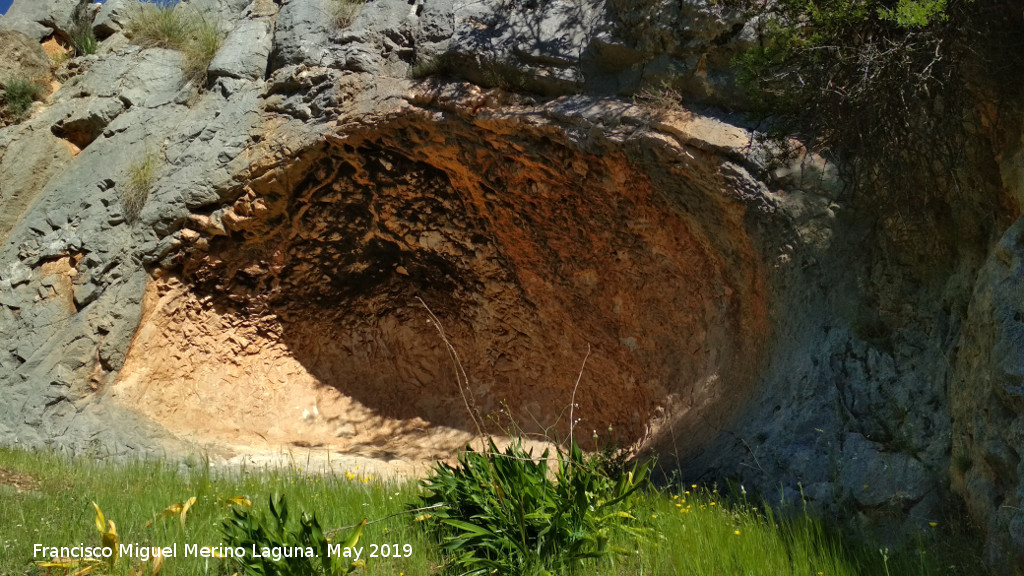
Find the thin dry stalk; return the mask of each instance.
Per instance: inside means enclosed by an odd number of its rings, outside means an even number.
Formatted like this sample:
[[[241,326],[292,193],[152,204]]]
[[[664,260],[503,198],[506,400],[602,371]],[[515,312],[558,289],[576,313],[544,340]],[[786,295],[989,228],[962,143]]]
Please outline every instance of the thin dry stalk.
[[[573,441],[573,430],[575,423],[574,417],[575,397],[579,385],[588,359],[591,353],[591,346],[588,344],[587,352],[583,361],[574,386],[571,397],[570,410],[569,408],[570,423],[569,444],[571,448]]]
[[[483,428],[477,417],[470,398],[467,392],[469,385],[469,379],[455,348],[448,338],[441,322],[424,301],[418,295],[416,299],[425,309],[430,317],[431,321],[437,330],[444,344],[453,363],[456,375],[456,380],[466,408],[476,428],[482,444],[482,452],[486,452],[485,436],[483,432]]]

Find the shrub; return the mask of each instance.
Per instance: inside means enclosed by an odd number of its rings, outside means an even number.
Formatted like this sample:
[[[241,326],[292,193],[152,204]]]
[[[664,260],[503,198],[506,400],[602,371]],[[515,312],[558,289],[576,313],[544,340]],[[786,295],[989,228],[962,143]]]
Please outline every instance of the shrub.
[[[98,42],[95,36],[90,22],[84,21],[79,21],[74,25],[70,31],[70,41],[76,56],[95,54],[98,49]]]
[[[676,113],[685,111],[682,105],[683,98],[681,92],[673,87],[666,80],[659,84],[645,86],[634,95],[634,103],[640,105],[654,117],[659,117],[669,113]]]
[[[970,113],[961,73],[967,0],[914,0],[780,0],[769,7],[762,30],[762,45],[737,58],[739,79],[760,117],[770,119],[780,140],[795,134],[815,150],[843,159],[848,182],[878,191],[934,190],[951,186],[950,177],[965,162],[965,119]],[[764,9],[759,2],[753,8],[748,0],[730,0],[756,10]]]
[[[119,198],[125,218],[128,222],[133,223],[137,221],[142,211],[155,183],[158,158],[155,153],[147,152],[143,157],[129,168],[129,180],[119,191]]]
[[[450,53],[441,53],[434,56],[422,59],[418,58],[415,64],[411,66],[408,74],[411,79],[423,79],[431,76],[440,75],[447,75],[452,73],[455,65],[455,57]]]
[[[489,56],[479,56],[474,59],[465,58],[453,53],[442,53],[431,57],[420,59],[409,69],[408,77],[412,79],[422,79],[436,75],[441,76],[448,75],[462,77],[485,88],[498,88],[511,92],[525,92],[536,91],[537,86],[532,77],[521,69],[515,62],[499,60]]]
[[[177,8],[172,3],[140,3],[132,10],[127,28],[127,33],[133,42],[146,47],[160,47],[178,50],[184,52],[183,70],[186,80],[200,85],[205,83],[207,69],[223,42],[223,35],[216,23],[202,13],[193,9]]]
[[[331,0],[331,5],[332,17],[339,28],[347,28],[353,23],[360,13],[366,0]]]
[[[36,82],[22,77],[16,77],[6,80],[3,85],[4,89],[3,97],[4,111],[15,120],[23,119],[34,101],[42,100],[43,92],[43,87]]]
[[[233,507],[229,518],[221,523],[221,532],[225,539],[225,544],[231,547],[241,547],[245,550],[279,549],[299,547],[312,549],[316,557],[283,557],[243,555],[233,557],[242,573],[248,576],[335,576],[350,574],[365,561],[350,562],[329,553],[329,542],[315,514],[302,513],[296,523],[290,515],[285,497],[279,493],[269,497],[269,513],[263,516],[242,507]],[[353,548],[360,538],[366,523],[365,519],[353,531],[340,548]]]
[[[428,525],[441,541],[443,549],[450,555],[445,569],[451,574],[500,574],[510,576],[542,574],[561,574],[579,567],[588,560],[623,552],[610,544],[613,536],[625,534],[634,538],[647,536],[647,532],[630,513],[631,498],[645,484],[649,468],[647,464],[637,465],[626,473],[613,474],[603,458],[586,456],[575,442],[568,451],[559,450],[556,456],[557,470],[549,470],[549,450],[537,460],[517,442],[501,453],[491,440],[488,452],[477,452],[467,447],[455,467],[438,462],[431,477],[421,483],[428,492],[422,499],[424,506],[445,505],[428,520]]]

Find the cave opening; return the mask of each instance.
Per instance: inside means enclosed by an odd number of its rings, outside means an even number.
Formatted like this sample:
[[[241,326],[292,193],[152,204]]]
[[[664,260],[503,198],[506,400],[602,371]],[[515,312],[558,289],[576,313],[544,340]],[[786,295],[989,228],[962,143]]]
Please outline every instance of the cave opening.
[[[314,147],[253,182],[221,216],[223,234],[193,234],[170,277],[202,314],[216,314],[221,324],[246,327],[244,354],[255,358],[245,378],[217,376],[239,396],[255,387],[287,401],[313,391],[315,413],[331,424],[315,442],[328,445],[337,437],[386,444],[407,431],[434,427],[475,433],[467,402],[492,433],[520,432],[564,439],[570,427],[568,409],[576,380],[580,381],[573,412],[577,431],[599,431],[602,441],[628,445],[652,435],[652,421],[670,402],[699,411],[716,400],[722,366],[736,348],[749,278],[737,275],[690,215],[679,212],[625,154],[588,154],[552,137],[484,139],[476,132],[450,131],[424,147],[423,128],[401,124]],[[470,380],[464,399],[449,352],[424,304],[440,321]],[[267,377],[269,367],[290,362],[293,377]],[[352,426],[391,431],[365,440]],[[296,404],[278,417],[309,420]],[[287,391],[303,381],[303,394]]]

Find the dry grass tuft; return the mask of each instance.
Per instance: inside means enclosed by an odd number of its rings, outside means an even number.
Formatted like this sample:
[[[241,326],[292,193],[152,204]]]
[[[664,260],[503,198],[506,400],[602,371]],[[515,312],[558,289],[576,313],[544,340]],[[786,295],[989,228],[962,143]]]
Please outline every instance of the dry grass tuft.
[[[185,7],[176,7],[172,4],[139,3],[131,14],[127,31],[132,41],[144,47],[161,47],[180,51],[184,53],[183,72],[187,81],[200,85],[205,84],[208,67],[222,44],[224,37],[217,24],[201,11]]]
[[[338,27],[343,29],[349,27],[356,19],[362,10],[365,0],[330,0],[332,16]]]
[[[125,218],[130,224],[138,220],[155,183],[158,164],[158,156],[152,152],[147,152],[141,159],[130,167],[128,182],[119,190],[119,197]]]

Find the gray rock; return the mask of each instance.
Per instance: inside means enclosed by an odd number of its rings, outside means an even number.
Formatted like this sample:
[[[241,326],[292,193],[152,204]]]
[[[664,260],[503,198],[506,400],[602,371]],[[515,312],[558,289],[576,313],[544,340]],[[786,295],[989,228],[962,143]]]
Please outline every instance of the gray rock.
[[[4,88],[6,83],[15,78],[35,81],[45,85],[51,77],[50,68],[50,59],[37,41],[21,32],[0,27],[0,46],[4,47],[5,56],[0,59],[0,89]]]
[[[1024,475],[1021,468],[1024,424],[1024,219],[1020,219],[1007,230],[980,272],[960,343],[956,377],[950,391],[952,412],[955,424],[953,435],[954,485],[975,517],[985,520],[989,528],[987,548],[991,557],[1003,557],[1012,550],[1020,551],[1020,527],[1024,514],[1019,506],[1024,500]],[[1018,533],[1005,534],[1002,526],[1018,526]]]
[[[54,135],[70,142],[79,148],[85,148],[103,133],[112,120],[125,110],[125,104],[120,98],[106,97],[92,97],[79,104],[65,117],[54,123],[51,129]]]
[[[211,78],[226,77],[255,80],[263,77],[266,72],[273,38],[271,22],[266,18],[257,20],[243,19],[227,37],[207,71]]]
[[[15,287],[28,282],[32,277],[32,270],[23,264],[17,259],[6,264],[0,272],[0,278],[11,285],[10,286]]]
[[[98,39],[105,39],[117,33],[122,31],[127,24],[131,9],[136,4],[136,0],[106,0],[100,9],[93,23],[93,29],[94,33]]]
[[[79,14],[91,16],[89,6],[92,0],[15,0],[5,16],[0,22],[0,26],[8,29],[17,30],[24,33],[38,42],[55,33],[66,39],[71,38],[71,32],[76,23],[76,19]]]
[[[859,434],[850,434],[846,439],[842,454],[842,467],[839,478],[842,489],[853,496],[861,506],[874,508],[883,505],[900,510],[920,501],[932,488],[929,471],[918,461],[906,454],[887,452],[880,445],[870,442]]]
[[[270,71],[276,70],[285,66],[303,64],[316,66],[329,65],[332,60],[331,55],[332,51],[329,33],[332,29],[329,0],[283,0],[274,30],[273,48],[270,57]]]

